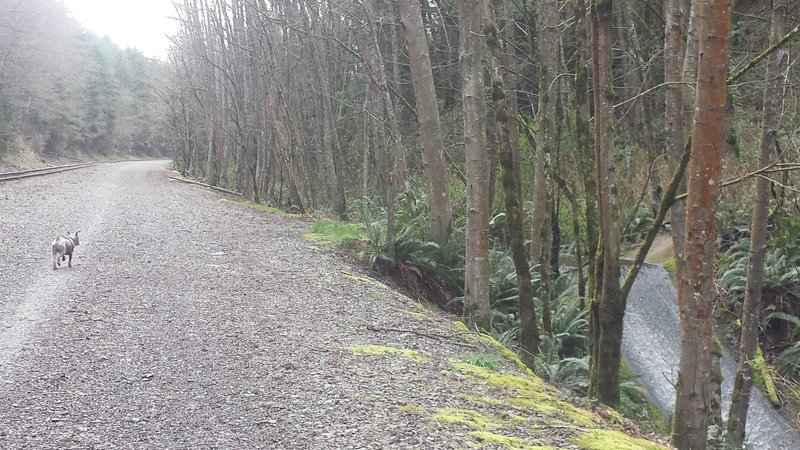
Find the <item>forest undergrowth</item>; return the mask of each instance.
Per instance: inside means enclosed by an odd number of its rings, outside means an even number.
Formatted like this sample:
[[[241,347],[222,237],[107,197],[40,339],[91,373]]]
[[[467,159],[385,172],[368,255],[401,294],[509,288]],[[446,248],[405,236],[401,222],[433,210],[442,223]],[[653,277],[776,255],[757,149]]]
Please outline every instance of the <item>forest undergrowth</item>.
[[[347,222],[319,218],[312,224],[308,235],[318,241],[347,250],[352,256],[372,270],[375,276],[392,280],[395,286],[435,309],[458,315],[462,313],[464,277],[464,243],[465,223],[462,215],[454,215],[454,227],[451,239],[444,245],[434,242],[430,237],[425,219],[425,196],[417,193],[403,193],[395,198],[398,208],[395,225],[395,257],[390,257],[387,240],[387,213],[385,205],[370,199],[354,201]],[[542,335],[534,370],[539,377],[575,398],[585,398],[589,384],[588,311],[585,300],[578,295],[578,282],[576,270],[555,261],[559,275],[550,284],[552,331]],[[492,248],[489,262],[491,306],[491,328],[485,332],[510,349],[517,349],[520,326],[515,270],[508,248],[504,213],[495,211],[490,219]],[[664,435],[668,433],[667,422],[647,400],[644,391],[633,374],[622,365],[620,386],[621,396],[620,412],[646,432]],[[538,315],[541,322],[542,288],[538,265],[531,269]],[[651,222],[646,211],[641,213],[627,235],[643,234],[642,228]],[[454,188],[451,193],[456,201],[463,193]]]

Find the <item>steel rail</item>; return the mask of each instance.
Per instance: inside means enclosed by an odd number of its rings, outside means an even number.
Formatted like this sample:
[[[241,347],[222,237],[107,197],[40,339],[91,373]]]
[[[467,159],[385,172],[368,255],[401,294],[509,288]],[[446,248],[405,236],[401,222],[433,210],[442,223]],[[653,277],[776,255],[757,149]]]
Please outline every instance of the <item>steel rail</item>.
[[[0,173],[0,182],[16,180],[31,177],[53,174],[83,168],[97,164],[97,162],[90,162],[86,163],[81,163],[47,167],[43,168],[23,170],[19,171]]]

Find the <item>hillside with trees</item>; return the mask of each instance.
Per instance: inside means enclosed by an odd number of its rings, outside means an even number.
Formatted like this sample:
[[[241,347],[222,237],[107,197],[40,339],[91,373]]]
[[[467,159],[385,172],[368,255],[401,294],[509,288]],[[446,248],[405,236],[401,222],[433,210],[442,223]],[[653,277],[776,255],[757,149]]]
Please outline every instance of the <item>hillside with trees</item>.
[[[37,159],[76,159],[148,157],[170,154],[169,136],[163,126],[164,103],[159,97],[160,83],[166,79],[167,67],[164,63],[144,57],[138,50],[120,48],[107,38],[100,37],[84,29],[72,18],[57,0],[32,0],[28,1],[2,0],[0,4],[0,100],[0,159],[14,162],[23,155],[33,153]]]

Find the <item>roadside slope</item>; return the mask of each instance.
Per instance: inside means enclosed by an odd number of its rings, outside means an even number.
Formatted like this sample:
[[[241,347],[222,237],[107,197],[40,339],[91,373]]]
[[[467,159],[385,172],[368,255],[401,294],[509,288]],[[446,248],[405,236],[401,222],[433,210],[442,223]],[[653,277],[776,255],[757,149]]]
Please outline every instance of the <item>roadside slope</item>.
[[[609,415],[577,408],[559,399],[559,394],[499,355],[492,342],[460,329],[446,316],[427,311],[409,299],[365,277],[330,250],[301,238],[307,222],[264,214],[221,202],[218,193],[168,181],[163,162],[141,162],[98,166],[85,170],[0,185],[0,223],[7,248],[0,265],[5,278],[0,286],[0,447],[5,448],[432,448],[516,448],[533,445],[554,448],[619,448],[620,441],[638,448],[655,448],[645,441],[634,441],[615,431]],[[71,269],[50,270],[48,245],[56,233],[80,228],[82,237]],[[477,357],[498,360],[498,366],[488,370],[468,363]]]

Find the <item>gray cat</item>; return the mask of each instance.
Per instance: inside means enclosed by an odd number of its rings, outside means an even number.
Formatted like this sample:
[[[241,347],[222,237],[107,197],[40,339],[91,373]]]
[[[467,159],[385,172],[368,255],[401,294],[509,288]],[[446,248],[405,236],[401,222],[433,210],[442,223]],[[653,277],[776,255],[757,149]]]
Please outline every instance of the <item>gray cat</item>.
[[[58,236],[52,243],[52,252],[53,270],[56,270],[60,263],[65,260],[68,255],[69,258],[68,267],[71,267],[71,261],[74,249],[80,243],[78,236],[79,231],[77,231],[71,235],[67,231],[67,236]]]

